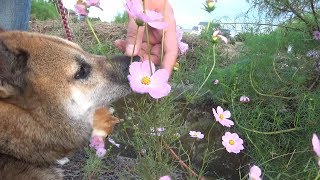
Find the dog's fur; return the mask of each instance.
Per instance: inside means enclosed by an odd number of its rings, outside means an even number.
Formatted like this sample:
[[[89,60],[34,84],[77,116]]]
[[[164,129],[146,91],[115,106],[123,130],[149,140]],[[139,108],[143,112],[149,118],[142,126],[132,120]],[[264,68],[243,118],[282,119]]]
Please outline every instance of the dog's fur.
[[[89,54],[82,50],[78,45],[60,38],[34,33],[14,31],[2,32],[0,34],[0,179],[4,180],[53,179],[62,179],[62,172],[54,166],[56,161],[71,154],[75,151],[88,144],[92,129],[94,116],[107,112],[99,112],[95,115],[95,111],[101,107],[127,94],[130,90],[126,78],[130,60],[125,57],[119,57],[109,61],[103,57]]]

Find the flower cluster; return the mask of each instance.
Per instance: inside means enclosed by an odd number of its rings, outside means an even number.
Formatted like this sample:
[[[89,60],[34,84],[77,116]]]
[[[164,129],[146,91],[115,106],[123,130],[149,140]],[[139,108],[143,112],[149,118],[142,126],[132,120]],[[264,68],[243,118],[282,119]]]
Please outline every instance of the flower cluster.
[[[243,142],[243,140],[235,133],[226,132],[224,136],[222,136],[222,143],[226,149],[229,153],[238,153],[242,150],[244,149]],[[228,127],[230,127],[234,125],[234,123],[232,120],[228,119],[229,117],[230,119],[231,115],[230,111],[227,110],[225,111],[219,106],[218,105],[217,109],[212,109],[215,119],[222,125]]]
[[[320,40],[320,31],[313,31],[313,38],[316,40]]]
[[[146,60],[142,62],[134,62],[130,65],[128,78],[130,83],[131,89],[135,92],[143,94],[148,92],[150,96],[156,99],[158,99],[168,95],[171,91],[171,87],[168,83],[169,76],[169,72],[168,71],[164,69],[160,69],[156,71],[155,70],[155,65],[147,60]],[[151,70],[150,68],[150,64],[148,63],[151,63]]]
[[[93,6],[97,7],[101,9],[100,6],[100,0],[85,0],[87,1],[78,0],[75,6],[75,9],[76,13],[81,14],[79,15],[87,16],[89,12],[88,8],[89,9],[92,5]]]
[[[316,154],[318,158],[318,164],[320,168],[320,141],[317,135],[315,134],[313,134],[312,141],[313,149]]]
[[[163,16],[159,13],[155,11],[147,10],[144,11],[140,0],[126,0],[126,2],[125,7],[127,12],[131,17],[135,19],[137,25],[139,26],[143,26],[144,24],[145,23],[157,29],[165,29],[169,26],[168,25],[166,22],[162,22]]]
[[[157,135],[157,136],[161,136],[162,134],[165,130],[166,129],[162,127],[156,128],[156,129],[155,131],[153,127],[150,128],[151,133],[150,134],[154,136]]]
[[[309,50],[306,54],[307,57],[318,59],[320,56],[320,51],[316,50]]]
[[[96,155],[100,158],[102,158],[106,153],[106,151],[104,143],[103,138],[99,136],[93,136],[92,138],[91,136],[90,144],[89,146],[94,149],[96,150]]]

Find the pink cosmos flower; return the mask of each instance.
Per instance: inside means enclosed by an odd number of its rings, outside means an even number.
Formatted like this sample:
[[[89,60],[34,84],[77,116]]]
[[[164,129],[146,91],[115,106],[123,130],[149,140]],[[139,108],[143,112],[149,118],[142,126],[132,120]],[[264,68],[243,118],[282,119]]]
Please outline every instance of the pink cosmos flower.
[[[255,165],[250,168],[249,177],[250,180],[261,180],[261,177],[260,177],[262,173],[261,174],[261,169],[257,166]]]
[[[190,131],[189,133],[190,137],[195,138],[198,140],[203,139],[204,138],[204,134],[203,134],[199,131]]]
[[[132,90],[135,92],[144,94],[145,93],[149,93],[150,96],[156,99],[158,99],[168,95],[171,91],[171,87],[168,83],[169,76],[169,72],[168,71],[164,69],[160,69],[154,72],[155,68],[155,64],[151,63],[151,68],[154,73],[151,73],[149,62],[150,61],[146,60],[142,62],[134,62],[130,65],[129,69],[130,75],[129,73],[128,77]]]
[[[313,31],[313,38],[316,40],[320,40],[320,31]]]
[[[234,123],[232,120],[228,119],[229,117],[230,119],[231,115],[230,111],[226,110],[225,112],[220,106],[218,106],[216,111],[214,108],[212,110],[216,120],[217,121],[222,125],[228,127],[230,127],[235,124]]]
[[[86,16],[88,15],[88,13],[86,5],[82,4],[76,4],[75,7],[76,14],[77,13],[81,15]]]
[[[158,29],[166,29],[168,26],[168,24],[164,22],[162,22],[163,16],[159,13],[154,11],[148,10],[145,11],[145,13],[143,13],[143,8],[142,4],[140,0],[126,0],[126,2],[125,7],[127,12],[130,16],[136,20],[136,22],[142,21],[148,24],[152,27]],[[138,25],[143,26],[141,25],[137,23]]]
[[[219,38],[224,42],[227,44],[228,42],[228,40],[225,36],[221,35],[221,31],[219,30],[217,30],[213,33],[212,38],[215,43],[216,41],[217,43],[217,41]]]
[[[171,180],[171,177],[167,175],[165,176],[163,176],[158,179],[160,180]]]
[[[222,141],[222,143],[223,145],[229,153],[238,153],[242,150],[244,149],[243,142],[244,141],[240,138],[239,137],[237,133],[234,133],[226,132],[224,136],[222,136],[223,143]]]
[[[176,29],[176,30],[178,42],[178,46],[181,54],[185,54],[189,48],[188,44],[183,42],[182,43],[183,31],[179,28]]]
[[[85,1],[78,1],[77,4],[73,7],[75,7],[75,12],[81,15],[86,16],[87,16],[89,11],[88,8],[91,8],[89,7],[94,6],[100,8],[102,10],[100,6],[100,0],[86,0],[88,1],[83,2]]]
[[[313,149],[317,156],[320,157],[320,141],[317,135],[314,133],[312,139],[312,141]]]
[[[215,80],[214,81],[214,85],[218,85],[219,84],[219,80],[217,79]]]
[[[86,3],[88,6],[97,6],[97,8],[100,4],[100,0],[87,0]]]
[[[106,152],[106,149],[104,148],[98,148],[96,151],[96,156],[97,154],[98,158],[103,158],[101,157],[105,156]]]
[[[101,148],[104,148],[104,142],[102,137],[98,136],[93,136],[92,138],[91,136],[90,145],[88,145],[92,148],[96,149],[97,150]]]
[[[250,102],[250,98],[248,97],[243,95],[243,96],[240,97],[240,102],[245,103],[246,103]]]

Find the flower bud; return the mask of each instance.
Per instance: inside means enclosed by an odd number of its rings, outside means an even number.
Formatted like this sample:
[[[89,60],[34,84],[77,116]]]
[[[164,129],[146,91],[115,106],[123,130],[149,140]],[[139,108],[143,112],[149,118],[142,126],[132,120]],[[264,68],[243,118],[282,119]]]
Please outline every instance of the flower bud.
[[[213,0],[206,0],[206,4],[203,6],[205,6],[205,10],[209,13],[211,13],[215,8],[215,1]]]
[[[177,71],[178,71],[180,66],[179,62],[176,62],[174,66],[174,70]]]
[[[136,19],[135,21],[138,26],[144,26],[144,21],[140,19]]]

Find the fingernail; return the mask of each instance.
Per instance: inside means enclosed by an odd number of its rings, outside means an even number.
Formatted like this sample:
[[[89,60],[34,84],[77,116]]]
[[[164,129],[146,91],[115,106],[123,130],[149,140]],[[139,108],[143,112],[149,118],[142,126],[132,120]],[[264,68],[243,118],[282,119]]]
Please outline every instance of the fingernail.
[[[114,41],[115,42],[113,43],[118,45],[120,42],[120,40],[118,39]]]
[[[131,55],[133,51],[134,45],[132,44],[128,44],[126,48],[126,52],[129,54],[127,55]]]
[[[138,55],[139,51],[139,50],[136,45],[135,47],[133,44],[128,44],[126,47],[126,54],[130,56],[132,56],[132,52],[134,56],[137,55]],[[133,48],[135,48],[134,50],[134,54],[133,52]]]

